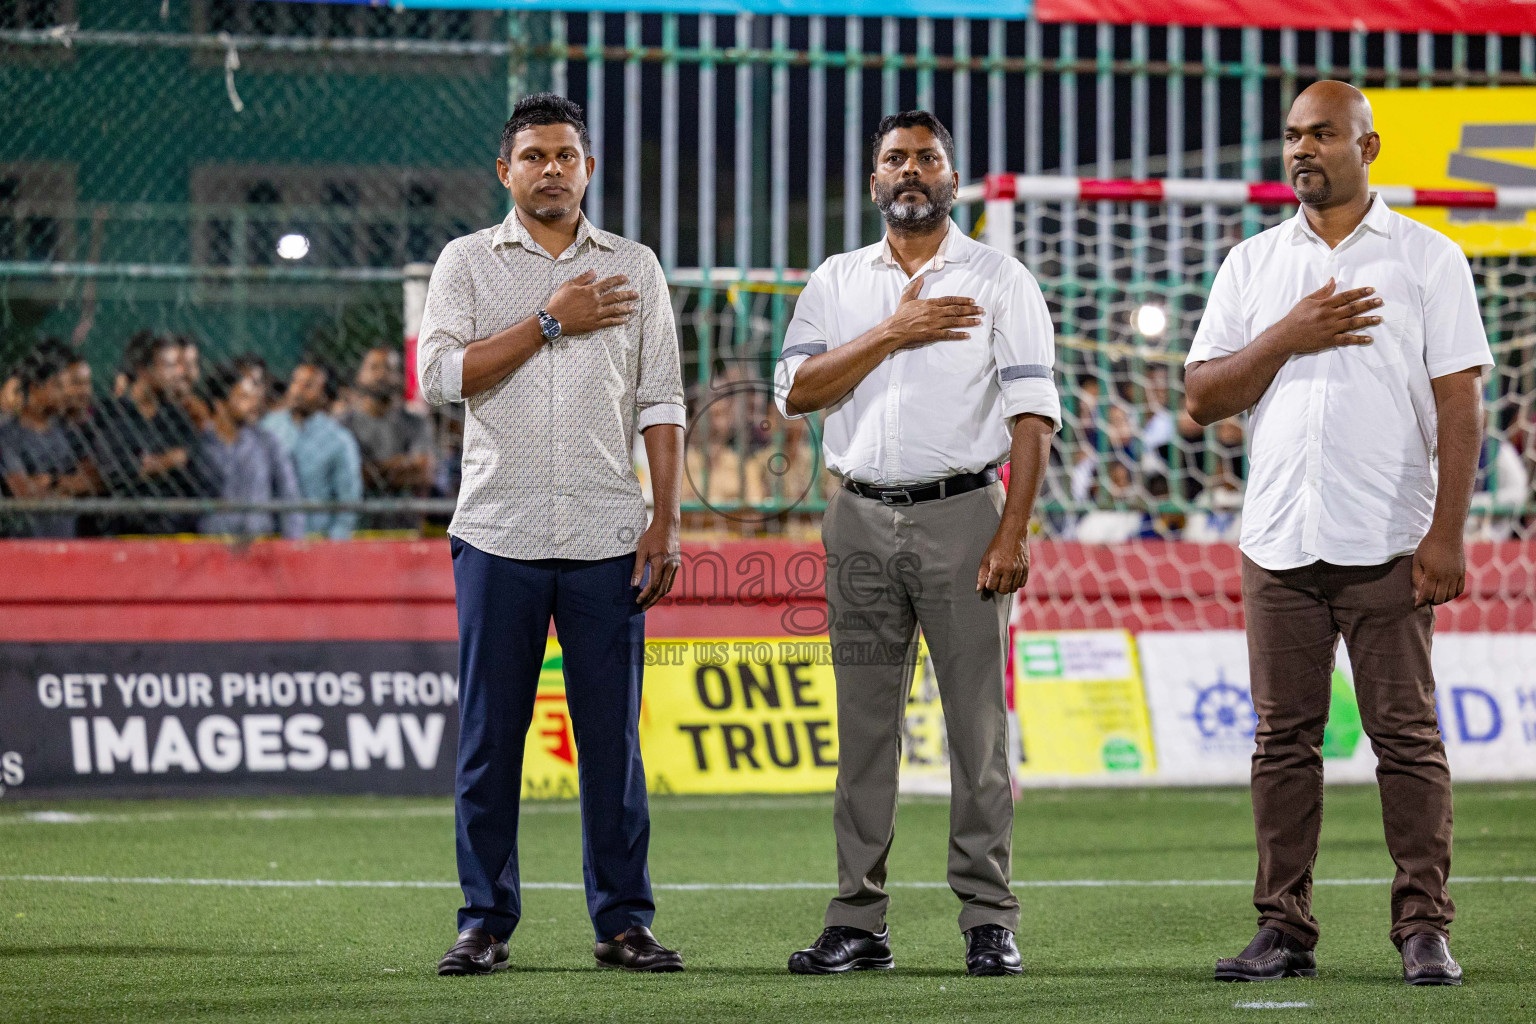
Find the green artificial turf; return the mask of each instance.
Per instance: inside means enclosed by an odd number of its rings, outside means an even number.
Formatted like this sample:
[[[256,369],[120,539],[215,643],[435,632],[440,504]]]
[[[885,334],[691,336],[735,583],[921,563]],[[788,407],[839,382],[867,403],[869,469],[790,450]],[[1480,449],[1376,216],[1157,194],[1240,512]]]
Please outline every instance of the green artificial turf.
[[[1536,810],[1536,785],[1458,786],[1455,876],[1524,876],[1527,880],[1458,882],[1453,947],[1468,977],[1461,989],[1410,989],[1389,940],[1386,884],[1318,885],[1314,907],[1323,927],[1319,979],[1228,986],[1210,981],[1213,960],[1241,949],[1255,927],[1248,886],[1022,887],[1024,978],[965,978],[955,899],[944,887],[896,888],[890,915],[897,970],[823,979],[788,976],[785,957],[816,937],[835,871],[829,798],[656,798],[653,803],[652,872],[656,884],[820,882],[815,889],[658,889],[657,935],[688,958],[683,975],[635,976],[594,970],[583,894],[577,889],[529,889],[507,972],[480,978],[437,978],[433,964],[453,940],[457,892],[451,888],[240,887],[10,880],[21,875],[191,879],[454,880],[452,818],[448,801],[366,798],[0,804],[0,914],[0,1022],[197,1020],[240,1021],[1166,1021],[1251,1020],[1492,1022],[1536,1019]],[[1246,880],[1254,869],[1250,807],[1244,790],[1087,790],[1027,792],[1017,806],[1013,877],[1022,880]],[[1318,879],[1384,879],[1390,875],[1375,792],[1367,788],[1334,788],[1329,791]],[[580,883],[579,821],[572,804],[526,806],[522,824],[523,878],[529,882]],[[890,872],[894,883],[943,882],[948,811],[943,801],[923,799],[902,804]],[[37,821],[38,812],[66,812],[86,820]],[[1251,1002],[1306,1003],[1305,1007],[1244,1009]]]

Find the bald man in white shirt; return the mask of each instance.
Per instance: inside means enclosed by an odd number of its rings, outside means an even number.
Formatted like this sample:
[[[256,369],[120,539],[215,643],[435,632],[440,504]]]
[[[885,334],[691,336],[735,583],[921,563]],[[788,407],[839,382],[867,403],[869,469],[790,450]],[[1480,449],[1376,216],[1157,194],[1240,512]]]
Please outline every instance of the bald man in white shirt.
[[[1391,932],[1408,984],[1460,984],[1462,974],[1447,945],[1454,907],[1448,891],[1452,826],[1452,785],[1437,721],[1430,655],[1435,606],[1461,595],[1465,574],[1463,537],[1482,437],[1481,372],[1492,363],[1467,259],[1447,237],[1392,211],[1369,189],[1368,170],[1382,146],[1365,95],[1343,82],[1318,82],[1297,97],[1285,126],[1284,160],[1302,209],[1294,218],[1236,246],[1221,267],[1187,361],[1188,412],[1204,425],[1250,409],[1250,466],[1240,544],[1252,698],[1258,718],[1251,784],[1259,852],[1255,897],[1260,931],[1242,954],[1217,961],[1216,979],[1247,981],[1316,975],[1317,922],[1309,909],[1323,802],[1322,738],[1328,714],[1335,649],[1342,635],[1352,663],[1361,721],[1375,751],[1387,845],[1397,869],[1391,889]]]
[[[788,417],[826,409],[823,438],[827,464],[843,480],[824,517],[829,623],[837,684],[839,763],[834,815],[840,882],[817,943],[789,958],[794,974],[825,974],[893,966],[886,917],[886,860],[893,840],[903,717],[921,627],[933,657],[948,733],[952,783],[949,882],[960,901],[968,973],[975,975],[1019,974],[1023,967],[1014,941],[1020,906],[1010,887],[1013,804],[1006,752],[1005,653],[1011,594],[1028,579],[1027,527],[1061,409],[1052,379],[1054,347],[1050,314],[1033,278],[1020,262],[967,237],[948,219],[957,182],[950,134],[931,113],[911,111],[885,118],[877,130],[871,193],[888,226],[882,243],[828,259],[812,276],[798,301],[775,377],[779,406]],[[1011,459],[1011,486],[1005,496],[996,467]]]

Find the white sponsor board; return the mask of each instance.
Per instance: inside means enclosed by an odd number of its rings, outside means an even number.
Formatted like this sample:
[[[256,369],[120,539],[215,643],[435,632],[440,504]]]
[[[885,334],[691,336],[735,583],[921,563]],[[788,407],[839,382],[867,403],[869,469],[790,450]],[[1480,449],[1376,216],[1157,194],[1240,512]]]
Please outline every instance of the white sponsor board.
[[[1138,641],[1157,757],[1159,781],[1180,784],[1230,784],[1248,782],[1255,718],[1251,701],[1245,636],[1239,631],[1143,633]],[[1536,779],[1536,636],[1515,634],[1447,633],[1435,638],[1433,652],[1439,718],[1453,777],[1462,781]],[[1361,728],[1352,693],[1348,653],[1341,644],[1324,752],[1325,779],[1338,783],[1375,781],[1375,756]]]

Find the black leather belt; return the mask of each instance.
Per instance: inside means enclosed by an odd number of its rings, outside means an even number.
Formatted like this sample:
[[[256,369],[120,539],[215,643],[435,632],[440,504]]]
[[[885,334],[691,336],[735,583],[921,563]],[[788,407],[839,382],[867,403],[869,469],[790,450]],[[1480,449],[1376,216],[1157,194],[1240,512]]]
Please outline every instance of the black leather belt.
[[[955,496],[987,486],[999,479],[997,469],[990,467],[981,472],[956,475],[933,483],[908,487],[878,487],[844,478],[842,486],[846,489],[866,498],[880,501],[889,506],[903,506]]]

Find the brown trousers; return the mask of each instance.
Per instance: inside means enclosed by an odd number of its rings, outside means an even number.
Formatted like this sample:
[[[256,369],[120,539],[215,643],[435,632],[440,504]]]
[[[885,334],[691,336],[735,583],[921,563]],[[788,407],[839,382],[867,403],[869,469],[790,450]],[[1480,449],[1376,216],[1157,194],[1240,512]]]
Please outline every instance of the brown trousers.
[[[1452,840],[1452,787],[1444,747],[1438,727],[1430,656],[1434,609],[1412,607],[1412,556],[1403,556],[1378,566],[1342,566],[1321,562],[1291,570],[1269,571],[1243,557],[1242,581],[1253,700],[1258,719],[1251,782],[1259,859],[1254,899],[1261,927],[1274,927],[1313,947],[1320,930],[1311,912],[1312,872],[1318,850],[1323,798],[1322,740],[1328,715],[1336,645],[1342,633],[1351,662],[1362,725],[1375,752],[1387,847],[1397,869],[1391,888],[1391,939],[1398,945],[1417,932],[1447,935],[1455,910],[1447,889]]]

